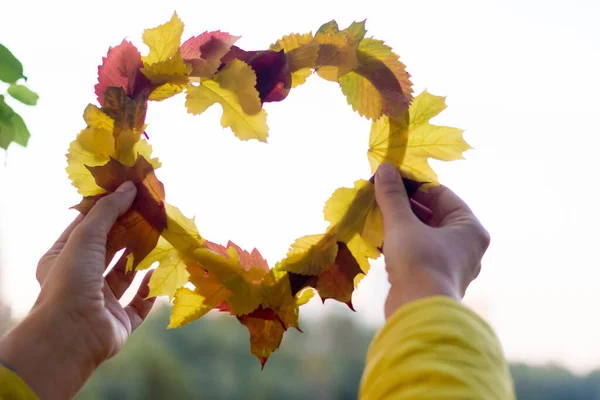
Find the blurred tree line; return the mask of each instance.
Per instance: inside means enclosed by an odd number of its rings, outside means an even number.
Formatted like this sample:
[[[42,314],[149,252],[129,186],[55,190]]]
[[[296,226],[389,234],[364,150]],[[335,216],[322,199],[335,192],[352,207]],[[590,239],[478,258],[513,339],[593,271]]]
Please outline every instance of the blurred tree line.
[[[259,399],[272,400],[276,399],[345,400],[356,399],[366,353],[374,332],[347,316],[330,315],[315,322],[304,321],[302,325],[304,332],[287,331],[281,347],[268,361],[263,372],[257,359],[249,353],[248,332],[236,319],[222,315],[208,316],[181,329],[167,330],[169,307],[160,307],[133,336],[121,353],[101,367],[78,396],[80,400],[118,399],[136,400],[169,399]],[[600,400],[600,370],[581,378],[562,368],[554,366],[536,367],[518,364],[511,367],[516,386],[517,398],[521,400]]]

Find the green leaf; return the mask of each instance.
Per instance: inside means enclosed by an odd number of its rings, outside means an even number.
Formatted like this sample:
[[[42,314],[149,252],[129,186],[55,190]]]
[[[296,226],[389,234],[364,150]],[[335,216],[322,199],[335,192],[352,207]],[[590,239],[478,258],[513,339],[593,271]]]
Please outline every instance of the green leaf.
[[[25,147],[27,145],[30,135],[30,133],[26,125],[20,115],[15,112],[12,108],[5,103],[4,96],[0,95],[0,148],[7,149],[9,145],[13,142]]]
[[[12,117],[13,128],[15,132],[14,137],[14,142],[26,148],[29,139],[31,135],[25,123],[22,118],[19,114],[15,112]]]
[[[24,104],[33,106],[37,104],[39,97],[36,93],[32,91],[24,85],[20,85],[12,84],[8,89],[8,94],[17,100]]]
[[[0,80],[9,83],[14,83],[19,79],[23,77],[23,67],[19,60],[5,47],[0,43]]]
[[[14,141],[15,135],[15,131],[12,119],[14,112],[10,106],[6,105],[4,100],[4,96],[0,95],[0,148],[7,149],[10,144]]]

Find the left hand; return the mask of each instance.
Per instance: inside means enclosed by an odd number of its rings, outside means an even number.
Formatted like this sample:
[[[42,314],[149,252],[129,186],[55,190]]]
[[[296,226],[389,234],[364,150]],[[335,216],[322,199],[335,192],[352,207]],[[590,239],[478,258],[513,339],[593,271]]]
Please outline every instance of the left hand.
[[[146,275],[136,295],[125,308],[120,305],[119,300],[132,283],[135,273],[126,273],[126,258],[122,256],[109,273],[103,279],[104,272],[113,255],[107,255],[106,244],[108,234],[117,219],[129,209],[136,195],[136,187],[131,183],[125,183],[115,192],[101,199],[85,217],[80,216],[71,224],[39,262],[36,276],[41,286],[41,292],[29,316],[0,342],[0,359],[13,367],[42,399],[69,398],[75,395],[98,365],[113,356],[122,348],[130,334],[143,322],[153,306],[154,299],[147,299],[150,274]]]

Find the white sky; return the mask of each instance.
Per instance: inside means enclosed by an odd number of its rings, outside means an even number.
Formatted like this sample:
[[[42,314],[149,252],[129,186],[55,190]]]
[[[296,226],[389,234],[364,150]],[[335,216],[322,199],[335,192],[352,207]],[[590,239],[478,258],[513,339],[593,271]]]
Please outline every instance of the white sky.
[[[309,31],[334,18],[342,27],[367,17],[368,34],[387,41],[407,65],[417,93],[426,88],[434,94],[448,96],[448,108],[436,122],[465,129],[468,142],[477,150],[467,153],[467,161],[435,165],[442,181],[467,200],[492,235],[492,244],[484,260],[482,273],[466,299],[495,326],[510,359],[539,363],[556,360],[579,372],[600,366],[599,269],[598,249],[600,214],[597,209],[600,133],[600,2],[592,0],[552,1],[335,1],[307,0],[293,3],[291,12],[278,0],[207,2],[195,1],[13,1],[1,6],[0,40],[22,60],[31,87],[41,95],[38,108],[19,107],[33,135],[28,148],[12,147],[0,166],[0,238],[3,294],[18,315],[26,313],[39,291],[34,275],[37,260],[76,214],[67,208],[80,201],[65,172],[67,145],[84,126],[82,111],[94,97],[97,67],[108,48],[127,37],[142,49],[141,31],[167,21],[175,9],[186,24],[185,37],[217,29],[244,36],[237,44],[246,49],[263,49],[284,34]],[[245,248],[257,247],[272,263],[281,258],[296,237],[323,231],[322,206],[334,189],[370,175],[366,156],[369,122],[352,113],[338,87],[315,76],[281,103],[269,105],[270,144],[239,142],[229,130],[220,129],[218,106],[198,118],[186,115],[183,96],[150,106],[148,119],[151,141],[164,166],[157,173],[166,185],[167,200],[196,218],[201,234],[217,243],[231,239]],[[355,294],[356,317],[377,324],[381,323],[386,280],[381,259]],[[312,313],[345,309],[330,302],[308,306]]]

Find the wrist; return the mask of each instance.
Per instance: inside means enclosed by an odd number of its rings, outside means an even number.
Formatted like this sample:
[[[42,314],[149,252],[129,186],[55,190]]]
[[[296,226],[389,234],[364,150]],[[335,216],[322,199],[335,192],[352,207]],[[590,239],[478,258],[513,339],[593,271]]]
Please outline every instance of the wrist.
[[[0,358],[14,369],[18,374],[41,399],[57,399],[72,398],[83,385],[96,368],[97,364],[92,356],[86,349],[86,343],[80,343],[82,339],[79,335],[78,328],[70,316],[60,310],[45,307],[41,305],[34,308],[30,314],[15,328],[0,340]]]
[[[424,298],[439,296],[445,296],[460,301],[461,297],[457,286],[453,280],[434,271],[430,271],[423,269],[418,269],[409,275],[407,274],[401,278],[390,282],[391,286],[385,304],[385,316],[387,320],[396,310],[409,303]]]

